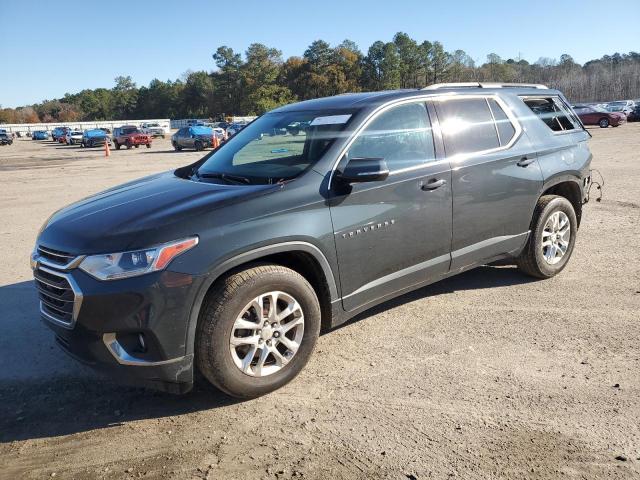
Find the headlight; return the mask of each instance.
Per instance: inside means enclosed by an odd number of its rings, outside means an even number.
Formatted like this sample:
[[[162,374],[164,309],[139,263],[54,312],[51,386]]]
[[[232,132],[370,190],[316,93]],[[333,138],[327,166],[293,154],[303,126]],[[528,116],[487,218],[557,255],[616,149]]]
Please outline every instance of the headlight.
[[[147,249],[109,254],[92,255],[85,258],[78,267],[98,280],[113,280],[137,276],[164,269],[174,258],[198,244],[198,237],[191,237],[186,239],[168,243]]]

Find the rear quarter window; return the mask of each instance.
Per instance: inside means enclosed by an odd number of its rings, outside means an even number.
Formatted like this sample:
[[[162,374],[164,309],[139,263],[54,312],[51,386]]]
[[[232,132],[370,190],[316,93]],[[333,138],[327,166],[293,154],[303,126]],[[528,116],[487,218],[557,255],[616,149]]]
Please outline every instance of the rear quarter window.
[[[549,97],[523,97],[522,99],[532,112],[536,114],[551,131],[558,133],[575,130],[580,128],[580,124],[573,112],[571,112],[557,96],[551,96]]]

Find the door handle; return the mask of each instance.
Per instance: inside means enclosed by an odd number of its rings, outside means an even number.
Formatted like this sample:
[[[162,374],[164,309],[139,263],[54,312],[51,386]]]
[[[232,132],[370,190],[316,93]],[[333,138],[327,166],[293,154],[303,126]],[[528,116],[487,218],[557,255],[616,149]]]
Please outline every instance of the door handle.
[[[517,162],[517,165],[521,167],[525,167],[529,165],[535,161],[536,159],[536,157],[532,156],[523,156],[520,161]]]
[[[446,180],[442,179],[437,179],[439,180],[434,180],[420,186],[423,191],[429,191],[434,190],[443,186],[447,183]]]

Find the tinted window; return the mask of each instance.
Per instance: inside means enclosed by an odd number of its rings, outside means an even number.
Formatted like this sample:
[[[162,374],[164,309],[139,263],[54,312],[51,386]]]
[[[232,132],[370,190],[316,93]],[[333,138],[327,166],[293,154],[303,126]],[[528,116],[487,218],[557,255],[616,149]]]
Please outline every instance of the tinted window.
[[[537,98],[524,98],[523,101],[552,131],[559,132],[578,128],[579,124],[573,117],[573,113],[570,113],[558,97]]]
[[[394,107],[382,113],[371,122],[358,136],[347,153],[349,158],[382,158],[386,161],[390,171],[398,170],[423,164],[435,158],[432,132],[425,104],[421,103],[411,103]]]
[[[436,105],[445,143],[446,152],[449,157],[457,154],[477,152],[496,148],[500,146],[494,120],[486,100],[482,98],[448,98],[439,100]]]
[[[501,146],[504,146],[508,144],[515,134],[516,130],[514,126],[502,108],[495,99],[487,99],[492,112],[496,125]]]

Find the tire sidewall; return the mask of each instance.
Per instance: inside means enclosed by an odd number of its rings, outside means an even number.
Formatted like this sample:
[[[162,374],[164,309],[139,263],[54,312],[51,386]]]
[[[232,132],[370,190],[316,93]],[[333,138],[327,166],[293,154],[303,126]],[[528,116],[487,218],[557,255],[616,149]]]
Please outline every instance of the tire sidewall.
[[[208,355],[211,368],[200,368],[201,372],[216,386],[227,393],[237,397],[251,398],[266,394],[281,387],[293,379],[305,366],[314,350],[320,329],[320,310],[317,298],[311,286],[301,276],[279,271],[260,275],[242,284],[234,293],[233,297],[215,312],[213,329],[199,329],[197,342],[201,341],[200,335],[212,334]],[[254,298],[270,291],[281,291],[294,297],[301,306],[304,316],[304,334],[299,349],[289,363],[279,371],[264,377],[256,377],[245,374],[236,366],[231,355],[229,341],[235,320],[249,302]],[[198,358],[198,366],[206,359]]]
[[[573,207],[569,201],[562,197],[557,197],[550,201],[544,208],[539,215],[535,230],[531,233],[534,235],[533,241],[535,260],[540,272],[547,277],[552,277],[564,269],[568,262],[573,252],[575,244],[577,232],[577,221],[575,212]],[[569,220],[571,230],[569,244],[567,251],[559,262],[555,264],[549,264],[545,259],[543,255],[541,246],[542,242],[542,234],[545,225],[550,216],[557,211],[561,211],[566,214]]]

